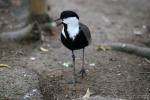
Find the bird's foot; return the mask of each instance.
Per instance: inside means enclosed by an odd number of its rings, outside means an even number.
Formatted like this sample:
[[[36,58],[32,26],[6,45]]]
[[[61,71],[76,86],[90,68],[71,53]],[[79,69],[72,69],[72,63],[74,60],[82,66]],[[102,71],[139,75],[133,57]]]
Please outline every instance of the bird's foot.
[[[82,68],[79,73],[79,75],[80,73],[83,79],[85,74],[86,75],[87,75],[85,70],[86,69]]]

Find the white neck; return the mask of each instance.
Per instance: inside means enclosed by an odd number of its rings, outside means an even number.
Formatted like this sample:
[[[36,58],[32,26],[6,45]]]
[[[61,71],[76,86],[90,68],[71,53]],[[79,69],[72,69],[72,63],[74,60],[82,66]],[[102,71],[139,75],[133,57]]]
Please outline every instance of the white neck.
[[[63,19],[63,23],[67,24],[67,30],[70,38],[72,38],[74,40],[76,36],[79,32],[79,20],[75,17],[68,17],[70,18]],[[65,32],[64,34],[64,29],[63,27],[62,33],[66,38]]]

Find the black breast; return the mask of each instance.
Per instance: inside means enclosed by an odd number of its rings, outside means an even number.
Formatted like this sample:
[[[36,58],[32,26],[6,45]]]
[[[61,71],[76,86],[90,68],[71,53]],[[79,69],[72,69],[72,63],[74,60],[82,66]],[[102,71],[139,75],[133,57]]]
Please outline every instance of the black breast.
[[[91,41],[91,37],[90,32],[87,26],[81,23],[79,24],[80,26],[79,32],[75,37],[75,39],[70,38],[67,30],[67,25],[66,24],[62,24],[64,25],[64,31],[66,36],[65,38],[63,34],[61,34],[61,40],[64,46],[71,50],[76,50],[81,49],[89,45]]]
[[[76,50],[86,47],[88,44],[88,42],[84,34],[83,35],[83,31],[80,30],[79,34],[77,35],[76,36],[74,40],[73,39],[69,37],[68,33],[65,32],[66,36],[66,39],[63,35],[62,33],[61,35],[61,40],[64,46],[71,50]]]

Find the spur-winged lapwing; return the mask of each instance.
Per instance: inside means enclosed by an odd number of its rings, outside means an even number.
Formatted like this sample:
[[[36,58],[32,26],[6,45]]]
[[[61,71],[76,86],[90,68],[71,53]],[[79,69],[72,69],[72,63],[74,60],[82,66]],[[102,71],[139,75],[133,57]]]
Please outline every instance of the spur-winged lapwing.
[[[74,85],[77,81],[76,82],[75,66],[75,59],[74,50],[77,50],[82,49],[83,51],[82,68],[80,72],[80,73],[82,76],[83,79],[84,75],[85,74],[86,74],[84,66],[84,51],[85,47],[89,45],[91,42],[91,36],[89,28],[85,25],[79,21],[79,16],[75,12],[67,10],[68,11],[63,11],[61,14],[59,19],[58,19],[54,21],[62,20],[62,22],[58,25],[63,24],[63,26],[61,34],[61,41],[65,47],[66,47],[72,51],[73,65],[73,74],[74,78],[73,83]]]

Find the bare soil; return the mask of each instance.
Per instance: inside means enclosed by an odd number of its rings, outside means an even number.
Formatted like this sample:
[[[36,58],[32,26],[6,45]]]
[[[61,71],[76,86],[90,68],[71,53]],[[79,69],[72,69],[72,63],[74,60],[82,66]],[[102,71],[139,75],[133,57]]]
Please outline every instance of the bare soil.
[[[109,51],[97,51],[98,44],[105,42],[114,42],[129,43],[141,46],[149,46],[150,40],[149,30],[150,20],[149,6],[146,4],[150,4],[150,0],[143,0],[143,2],[138,3],[138,0],[49,0],[48,3],[51,7],[51,11],[49,13],[54,19],[59,17],[60,12],[64,10],[73,10],[77,12],[80,17],[80,21],[88,25],[91,31],[92,39],[92,44],[86,48],[85,53],[85,64],[87,75],[83,80],[80,75],[77,74],[77,79],[82,83],[76,85],[76,91],[73,91],[74,87],[70,84],[67,84],[68,81],[72,79],[72,68],[61,66],[65,62],[72,62],[71,56],[71,52],[62,45],[60,41],[59,36],[60,30],[56,31],[55,29],[55,36],[47,37],[49,41],[43,43],[39,42],[27,43],[29,42],[15,43],[0,42],[0,63],[9,64],[12,67],[10,69],[4,68],[0,73],[4,75],[0,76],[1,82],[5,75],[7,80],[5,84],[0,84],[0,97],[7,100],[16,100],[16,95],[23,98],[25,94],[32,89],[33,85],[28,86],[28,89],[24,84],[21,88],[26,88],[21,94],[8,95],[2,87],[7,86],[13,85],[17,83],[13,83],[7,82],[12,80],[12,76],[19,75],[17,74],[11,73],[14,69],[19,71],[22,69],[27,70],[28,75],[32,73],[38,76],[30,75],[30,82],[26,81],[28,85],[35,81],[38,81],[36,88],[40,91],[38,95],[38,99],[32,99],[30,97],[24,100],[38,100],[42,99],[47,100],[51,100],[59,98],[59,100],[64,100],[81,97],[85,94],[86,90],[89,88],[93,96],[98,95],[106,97],[110,97],[126,99],[133,100],[149,100],[150,96],[150,63],[147,59],[136,56],[133,54],[127,54],[122,52],[107,50]],[[81,69],[82,59],[82,50],[80,50],[75,52],[76,56],[76,73]],[[42,46],[47,46],[44,48],[48,48],[49,52],[44,52],[39,49]],[[142,32],[142,35],[135,35],[134,33],[135,31]],[[5,70],[10,72],[8,76]],[[95,66],[90,66],[90,64],[95,64]],[[15,73],[19,73],[16,70]],[[33,60],[32,58],[36,58]],[[16,89],[14,88],[12,91]]]

